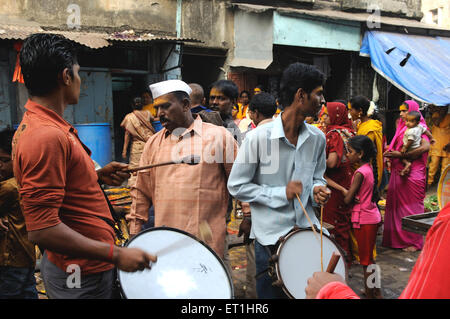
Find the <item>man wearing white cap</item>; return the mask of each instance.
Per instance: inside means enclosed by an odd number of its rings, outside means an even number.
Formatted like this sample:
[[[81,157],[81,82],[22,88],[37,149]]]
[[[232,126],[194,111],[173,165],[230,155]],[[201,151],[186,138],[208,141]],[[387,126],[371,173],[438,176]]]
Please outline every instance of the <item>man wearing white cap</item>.
[[[140,166],[172,161],[176,161],[186,156],[195,154],[200,156],[200,163],[196,165],[179,164],[155,167],[138,173],[136,184],[130,192],[133,200],[130,213],[128,217],[130,221],[130,233],[133,237],[142,229],[142,225],[147,221],[148,208],[153,204],[155,211],[155,227],[164,225],[186,231],[199,237],[199,227],[203,222],[207,222],[212,231],[212,239],[206,242],[223,259],[225,242],[226,226],[225,219],[228,201],[227,181],[237,152],[238,146],[233,137],[225,128],[208,123],[203,122],[199,116],[194,119],[190,109],[190,101],[189,96],[191,89],[185,82],[178,80],[169,80],[150,85],[154,101],[154,105],[158,112],[158,116],[164,128],[149,139],[146,144],[140,162]]]

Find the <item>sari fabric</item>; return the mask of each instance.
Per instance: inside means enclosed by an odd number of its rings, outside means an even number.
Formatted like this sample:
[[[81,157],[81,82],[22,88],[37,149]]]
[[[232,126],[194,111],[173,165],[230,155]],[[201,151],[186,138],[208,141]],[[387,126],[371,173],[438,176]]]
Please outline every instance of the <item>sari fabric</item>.
[[[334,168],[327,168],[326,175],[334,181],[345,188],[349,189],[353,173],[351,165],[346,156],[347,150],[347,139],[353,136],[355,132],[347,127],[348,119],[347,110],[344,104],[335,102],[327,103],[327,112],[331,123],[326,128],[326,154],[328,159],[329,154],[336,153],[338,157],[338,165]],[[350,237],[351,223],[350,218],[351,216],[350,207],[344,203],[344,196],[341,191],[331,188],[331,194],[330,198],[324,207],[323,216],[324,221],[336,227],[329,232],[334,235],[336,242],[343,248],[346,253],[346,262],[351,263],[351,246]]]
[[[383,140],[382,123],[377,120],[371,119],[362,123],[358,126],[357,135],[364,135],[370,138],[375,145],[377,150],[377,169],[378,177],[377,186],[379,187],[381,183],[383,171]]]
[[[151,118],[151,113],[147,111],[139,112],[141,111],[134,111],[134,112],[127,114],[121,124],[121,127],[125,129],[131,136],[130,144],[131,142],[129,162],[130,167],[137,167],[139,164],[140,158],[147,140],[155,133],[155,131],[150,122]],[[127,182],[130,187],[136,180],[136,176],[132,175]]]
[[[402,218],[411,215],[424,213],[424,201],[426,189],[426,167],[428,152],[424,152],[422,156],[412,162],[410,173],[405,176],[401,176],[400,172],[404,167],[401,159],[397,158],[391,159],[391,175],[387,193],[385,214],[383,240],[382,245],[386,247],[399,248],[415,247],[417,249],[422,249],[423,245],[423,237],[422,235],[402,230]],[[407,128],[404,121],[400,118],[396,132],[388,150],[400,151],[403,144],[403,135]],[[405,101],[409,111],[419,111],[419,105],[413,101]],[[421,115],[421,124],[427,127],[425,121]],[[425,134],[421,137],[428,140]]]

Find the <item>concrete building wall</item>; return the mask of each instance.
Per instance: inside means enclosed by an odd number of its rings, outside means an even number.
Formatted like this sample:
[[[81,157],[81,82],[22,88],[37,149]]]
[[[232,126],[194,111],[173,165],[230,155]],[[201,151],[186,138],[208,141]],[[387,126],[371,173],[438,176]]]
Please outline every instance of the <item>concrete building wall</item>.
[[[226,4],[227,1],[221,0],[183,0],[182,13],[182,26],[181,35],[184,37],[190,37],[200,39],[205,43],[197,44],[194,45],[201,47],[211,47],[228,49],[232,48],[234,39],[233,35],[234,31],[233,24],[233,12],[227,9]]]
[[[175,33],[176,23],[175,17],[177,0],[160,0],[156,1],[136,0],[47,0],[2,0],[0,3],[0,14],[4,14],[21,18],[39,23],[42,26],[62,28],[67,28],[67,23],[73,21],[71,18],[76,13],[73,4],[78,5],[81,25],[81,29],[90,28],[100,29],[114,27],[112,28],[128,27],[137,30],[147,30],[173,34]]]
[[[67,29],[74,20],[75,9],[72,5],[77,5],[79,9],[80,25],[82,30],[115,31],[132,29],[136,32],[147,31],[154,33],[175,36],[177,32],[177,9],[181,9],[181,32],[180,36],[200,39],[204,42],[198,46],[215,47],[231,47],[233,40],[233,12],[226,8],[227,1],[223,0],[161,0],[155,1],[139,0],[17,0],[1,0],[0,5],[0,14],[16,17],[35,22],[44,27]]]
[[[442,27],[450,29],[450,0],[422,0],[422,11],[424,15],[422,22],[432,24],[436,24]]]
[[[343,10],[347,10],[366,11],[369,9],[378,9],[382,12],[380,14],[393,15],[400,17],[415,18],[419,19],[422,18],[421,0],[338,0],[341,2],[341,6]]]

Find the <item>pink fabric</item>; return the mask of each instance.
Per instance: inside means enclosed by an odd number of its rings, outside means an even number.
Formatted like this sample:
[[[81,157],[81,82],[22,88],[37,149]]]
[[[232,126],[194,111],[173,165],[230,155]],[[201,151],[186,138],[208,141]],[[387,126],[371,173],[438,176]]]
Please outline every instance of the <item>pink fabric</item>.
[[[404,167],[401,159],[395,158],[391,159],[391,175],[387,193],[384,226],[383,240],[382,245],[386,247],[397,248],[406,248],[411,246],[421,250],[423,246],[423,237],[422,235],[402,230],[402,218],[411,215],[424,213],[424,207],[423,202],[425,197],[426,187],[426,168],[428,153],[426,152],[420,157],[412,162],[410,173],[406,176],[400,176],[400,172]],[[403,135],[406,129],[404,121],[400,119],[398,125],[397,130],[388,150],[400,151],[403,144]],[[419,111],[419,107],[417,103],[413,101],[404,102],[409,106],[409,111]],[[421,124],[427,127],[423,117],[421,117]],[[421,137],[428,140],[425,134]]]
[[[372,202],[372,198],[374,182],[373,171],[371,166],[368,162],[359,168],[354,174],[352,180],[352,184],[356,173],[358,172],[363,175],[363,180],[359,190],[356,196],[359,198],[359,203],[353,204],[352,211],[351,220],[353,224],[353,228],[360,228],[360,224],[378,224],[381,220],[381,215],[376,204]]]
[[[402,144],[403,146],[403,141],[402,141],[404,133],[405,132],[407,128],[405,123],[403,119],[399,118],[397,127],[396,132],[389,146],[388,151],[395,150],[401,150]],[[419,106],[416,101],[410,100],[408,100],[404,102],[408,107],[408,111],[416,111],[420,112],[419,107]],[[425,120],[421,114],[420,124],[426,128],[427,130],[428,128],[425,121]]]

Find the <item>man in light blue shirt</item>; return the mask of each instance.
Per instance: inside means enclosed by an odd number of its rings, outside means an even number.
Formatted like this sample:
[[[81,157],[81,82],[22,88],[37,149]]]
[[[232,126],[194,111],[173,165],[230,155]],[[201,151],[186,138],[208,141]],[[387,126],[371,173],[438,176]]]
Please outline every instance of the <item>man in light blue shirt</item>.
[[[252,215],[252,225],[250,237],[255,239],[256,268],[259,275],[257,279],[257,290],[258,298],[285,298],[286,296],[279,287],[272,287],[272,280],[265,271],[268,267],[268,260],[275,251],[275,245],[279,238],[289,233],[296,224],[301,228],[311,227],[295,195],[298,194],[304,207],[313,223],[320,228],[320,224],[315,216],[313,205],[324,205],[331,193],[326,187],[326,182],[323,176],[326,168],[325,136],[319,129],[304,122],[306,116],[316,116],[324,102],[323,91],[324,75],[314,67],[300,63],[293,63],[283,73],[280,85],[280,100],[285,109],[275,120],[249,132],[240,148],[228,180],[228,188],[231,195],[241,201],[250,203]]]

